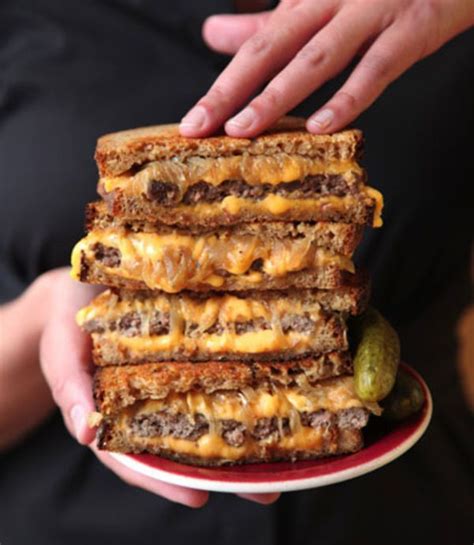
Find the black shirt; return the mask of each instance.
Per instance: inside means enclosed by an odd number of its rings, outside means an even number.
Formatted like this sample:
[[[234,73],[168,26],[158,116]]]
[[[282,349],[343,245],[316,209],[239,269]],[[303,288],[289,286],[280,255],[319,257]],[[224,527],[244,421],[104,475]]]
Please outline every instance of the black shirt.
[[[471,544],[474,527],[472,418],[463,401],[456,369],[455,323],[469,298],[468,265],[473,228],[474,164],[472,157],[474,114],[474,32],[470,30],[406,73],[355,124],[366,132],[369,180],[385,194],[384,228],[367,234],[357,260],[373,272],[373,302],[394,322],[401,334],[404,359],[422,371],[434,394],[435,414],[428,433],[413,450],[385,468],[362,478],[321,489],[284,495],[277,504],[266,508],[228,495],[213,495],[207,506],[195,512],[124,484],[67,434],[58,413],[0,459],[0,543],[7,545],[204,543],[255,544],[317,543],[322,544]],[[92,156],[96,138],[103,133],[143,125],[177,121],[206,90],[228,61],[206,49],[199,32],[206,15],[232,11],[231,1],[87,0],[2,0],[0,8],[0,302],[16,297],[36,276],[49,269],[67,264],[72,246],[82,235],[84,204],[95,198],[97,175]],[[296,109],[307,116],[347,78],[348,70]]]

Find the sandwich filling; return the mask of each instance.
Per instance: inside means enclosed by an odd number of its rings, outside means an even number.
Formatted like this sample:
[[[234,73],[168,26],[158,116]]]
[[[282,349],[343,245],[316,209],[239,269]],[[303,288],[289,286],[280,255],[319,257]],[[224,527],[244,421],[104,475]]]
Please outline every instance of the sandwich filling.
[[[164,399],[139,401],[123,410],[117,418],[118,426],[135,444],[154,445],[181,453],[208,458],[221,457],[232,460],[250,456],[263,446],[277,446],[282,450],[311,450],[320,449],[326,435],[333,436],[343,429],[360,429],[366,425],[369,412],[355,395],[352,377],[341,377],[334,379],[329,379],[306,388],[248,388],[232,391],[217,391],[211,394],[194,391],[183,393],[172,393]]]
[[[320,247],[310,234],[291,240],[269,240],[258,235],[236,236],[231,237],[226,234],[185,235],[175,232],[164,234],[126,231],[111,228],[91,232],[75,246],[72,256],[72,276],[81,279],[81,263],[83,255],[106,273],[118,275],[126,279],[141,281],[150,289],[159,289],[172,293],[185,289],[191,289],[202,285],[217,288],[223,285],[225,277],[231,275],[244,277],[250,286],[259,283],[263,277],[282,277],[292,272],[305,270],[310,271],[325,267],[335,267],[339,270],[354,272],[354,266],[350,258]]]
[[[364,172],[355,161],[335,162],[324,162],[308,157],[283,153],[276,153],[272,155],[250,155],[219,157],[214,158],[192,157],[185,159],[173,159],[150,162],[121,176],[102,178],[105,191],[109,192],[119,187],[129,193],[147,193],[150,189],[150,184],[162,181],[172,185],[183,196],[186,190],[196,184],[201,183],[216,187],[225,182],[240,181],[248,186],[269,185],[278,187],[283,184],[318,176],[330,177],[334,180],[339,179],[337,191],[353,192],[364,179]],[[323,182],[319,191],[326,193],[331,191],[331,183],[327,188]],[[343,176],[349,173],[348,180],[344,181]]]
[[[116,192],[126,198],[141,198],[160,207],[176,209],[182,213],[191,208],[200,219],[212,218],[218,212],[234,216],[241,214],[282,216],[292,212],[307,215],[337,213],[342,220],[357,205],[372,211],[372,221],[375,227],[381,225],[382,196],[378,191],[365,185],[365,171],[354,161],[323,162],[304,156],[279,153],[271,156],[248,155],[213,158],[192,157],[184,160],[173,159],[151,162],[137,169],[115,177],[102,177],[98,188],[106,200]]]
[[[325,311],[318,303],[299,296],[261,299],[241,298],[231,295],[206,298],[194,298],[187,296],[160,296],[121,300],[111,292],[104,292],[89,306],[78,312],[77,321],[80,326],[93,334],[94,343],[104,362],[115,363],[119,353],[127,362],[156,361],[166,359],[187,358],[198,359],[218,357],[226,359],[247,354],[275,353],[276,358],[346,349],[348,345],[345,321],[341,313]]]

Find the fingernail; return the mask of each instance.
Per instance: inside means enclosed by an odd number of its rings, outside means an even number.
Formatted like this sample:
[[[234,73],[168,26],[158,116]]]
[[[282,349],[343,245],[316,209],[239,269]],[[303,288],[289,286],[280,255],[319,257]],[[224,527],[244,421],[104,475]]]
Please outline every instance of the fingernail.
[[[74,405],[70,412],[70,417],[72,421],[76,438],[79,439],[82,432],[86,424],[86,419],[85,412],[82,406],[78,405]]]
[[[201,128],[204,124],[206,119],[206,112],[203,107],[198,105],[190,110],[182,119],[180,123],[180,128],[191,129],[197,129]]]
[[[246,108],[241,112],[237,115],[228,121],[228,125],[240,129],[247,129],[251,127],[255,120],[255,115],[254,111],[250,108]]]
[[[324,109],[319,112],[313,117],[309,121],[309,125],[313,126],[319,130],[324,130],[328,128],[332,123],[334,119],[334,112],[329,109]]]

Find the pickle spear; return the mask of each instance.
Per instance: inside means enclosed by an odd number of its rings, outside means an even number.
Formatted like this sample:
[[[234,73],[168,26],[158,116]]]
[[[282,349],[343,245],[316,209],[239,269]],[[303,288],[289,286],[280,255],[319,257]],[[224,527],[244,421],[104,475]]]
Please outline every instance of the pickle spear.
[[[379,312],[370,306],[361,316],[355,319],[353,324],[357,345],[354,360],[354,372],[355,390],[361,401],[376,402],[386,398],[394,386],[400,359],[400,345],[398,334]]]
[[[396,380],[394,388],[387,397],[381,404],[383,408],[382,416],[387,420],[396,421],[405,419],[419,411],[422,407],[424,402],[424,395],[420,385],[412,376],[399,370]]]

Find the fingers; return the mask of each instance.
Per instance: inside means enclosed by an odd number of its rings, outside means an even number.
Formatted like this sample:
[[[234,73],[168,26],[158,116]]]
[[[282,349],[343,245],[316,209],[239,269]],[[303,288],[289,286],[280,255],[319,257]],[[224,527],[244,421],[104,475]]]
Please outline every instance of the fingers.
[[[264,505],[269,505],[277,501],[281,494],[279,493],[268,493],[264,494],[238,494],[239,497]]]
[[[114,472],[119,477],[129,485],[138,487],[158,495],[171,501],[185,505],[189,507],[196,508],[204,506],[208,500],[209,496],[209,492],[190,489],[162,482],[145,476],[125,467],[117,461],[106,452],[98,450],[95,445],[91,445],[91,448],[102,463]]]
[[[312,39],[304,46],[286,68],[281,71],[267,86],[263,92],[251,102],[248,107],[226,123],[225,128],[229,135],[239,137],[252,137],[264,130],[280,117],[293,108],[324,83],[343,69],[352,59],[370,35],[380,30],[381,22],[381,8],[362,11],[353,7],[342,10]]]
[[[270,16],[270,12],[263,13],[239,15],[215,15],[208,18],[205,22],[203,28],[203,37],[208,46],[212,49],[225,54],[235,54],[242,44],[254,34],[258,31],[262,29]]]
[[[370,106],[389,84],[413,64],[422,57],[422,52],[417,44],[415,36],[415,28],[411,34],[397,25],[392,25],[374,43],[363,57],[341,89],[319,110],[307,120],[307,130],[314,133],[327,133],[337,131],[353,121],[358,115]]]
[[[92,397],[92,383],[90,374],[91,366],[90,336],[81,331],[75,322],[75,314],[83,306],[89,303],[93,296],[97,293],[97,289],[90,286],[80,284],[69,278],[69,272],[65,270],[63,275],[57,279],[52,300],[45,303],[50,305],[50,317],[45,327],[40,344],[40,360],[43,373],[51,389],[53,397],[62,412],[65,423],[68,429],[77,439],[80,443],[87,444],[94,440],[95,432],[87,424],[87,415],[95,409]]]
[[[316,29],[323,25],[332,15],[332,1],[322,0],[316,3],[305,4],[304,10],[299,9],[279,8],[272,13],[263,29],[255,34],[244,43],[228,66],[217,79],[208,92],[182,120],[180,126],[180,132],[185,136],[197,137],[208,135],[224,123],[248,98],[278,70],[282,68],[310,38]]]

